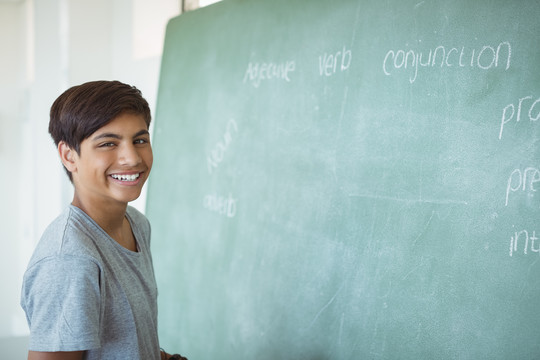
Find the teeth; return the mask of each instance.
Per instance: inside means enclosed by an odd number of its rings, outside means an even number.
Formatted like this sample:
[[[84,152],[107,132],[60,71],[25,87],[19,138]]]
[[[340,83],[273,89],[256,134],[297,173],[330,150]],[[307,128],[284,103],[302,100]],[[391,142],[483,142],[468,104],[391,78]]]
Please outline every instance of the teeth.
[[[116,174],[110,175],[114,178],[118,180],[125,181],[134,181],[138,178],[140,174],[138,172],[137,174],[129,175],[122,175]]]

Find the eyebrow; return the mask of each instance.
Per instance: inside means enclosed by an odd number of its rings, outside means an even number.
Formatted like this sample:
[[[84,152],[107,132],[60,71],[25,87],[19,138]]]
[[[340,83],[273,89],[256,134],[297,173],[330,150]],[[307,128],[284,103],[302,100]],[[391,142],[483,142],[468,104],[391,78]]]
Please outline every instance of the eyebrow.
[[[104,134],[100,134],[92,138],[93,142],[94,141],[100,140],[106,138],[111,138],[118,139],[118,140],[122,139],[122,136],[114,133],[102,133]],[[133,138],[136,138],[143,135],[149,135],[149,131],[147,130],[141,130],[134,135],[133,134]]]

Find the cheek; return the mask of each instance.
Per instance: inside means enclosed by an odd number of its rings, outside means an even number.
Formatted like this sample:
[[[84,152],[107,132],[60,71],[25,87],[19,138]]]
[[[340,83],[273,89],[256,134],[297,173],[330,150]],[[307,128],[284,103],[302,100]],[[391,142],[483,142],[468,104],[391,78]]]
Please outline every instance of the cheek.
[[[152,167],[153,161],[153,154],[152,149],[149,149],[145,154],[144,156],[145,162],[148,167],[149,171]]]
[[[91,168],[96,176],[102,176],[107,173],[107,171],[112,164],[114,163],[114,159],[110,156],[95,156],[89,168]]]

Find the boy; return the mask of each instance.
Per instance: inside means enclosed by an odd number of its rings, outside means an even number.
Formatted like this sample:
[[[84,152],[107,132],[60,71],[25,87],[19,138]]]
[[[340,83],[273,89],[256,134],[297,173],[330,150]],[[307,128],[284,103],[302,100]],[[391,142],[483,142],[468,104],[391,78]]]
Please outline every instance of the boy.
[[[74,187],[74,196],[71,204],[45,231],[31,259],[24,277],[21,304],[26,313],[30,329],[29,360],[54,359],[153,360],[168,359],[172,356],[160,350],[157,333],[157,291],[150,249],[150,226],[148,220],[127,203],[138,198],[151,170],[153,158],[149,132],[151,117],[148,104],[137,88],[115,81],[96,81],[69,88],[51,106],[49,131],[56,145],[63,165]]]

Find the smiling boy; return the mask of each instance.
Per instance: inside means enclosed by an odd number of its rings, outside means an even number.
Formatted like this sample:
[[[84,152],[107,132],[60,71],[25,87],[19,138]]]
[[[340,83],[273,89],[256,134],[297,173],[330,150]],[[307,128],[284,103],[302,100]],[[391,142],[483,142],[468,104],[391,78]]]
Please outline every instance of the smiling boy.
[[[168,359],[170,355],[160,351],[157,333],[157,291],[150,249],[150,225],[145,216],[127,204],[138,198],[152,168],[153,158],[149,129],[151,118],[148,104],[137,88],[115,81],[96,81],[69,88],[51,106],[49,131],[57,147],[61,161],[74,187],[74,196],[71,205],[45,230],[31,259],[24,277],[21,304],[26,313],[30,330],[29,359],[155,360]]]

